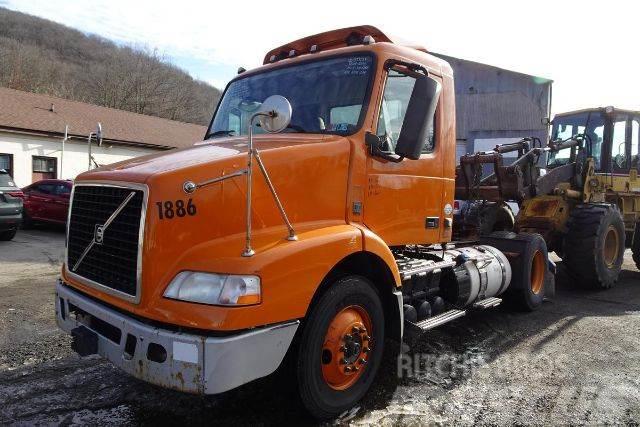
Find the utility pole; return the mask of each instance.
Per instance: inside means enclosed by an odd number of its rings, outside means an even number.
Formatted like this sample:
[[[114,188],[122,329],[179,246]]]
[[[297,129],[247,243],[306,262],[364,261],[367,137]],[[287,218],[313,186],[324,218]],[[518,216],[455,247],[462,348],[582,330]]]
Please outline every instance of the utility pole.
[[[59,177],[57,178],[61,179],[65,179],[63,177],[63,165],[65,146],[65,142],[66,142],[68,138],[68,134],[69,126],[65,124],[65,132],[64,137],[62,141],[62,146],[60,160]]]

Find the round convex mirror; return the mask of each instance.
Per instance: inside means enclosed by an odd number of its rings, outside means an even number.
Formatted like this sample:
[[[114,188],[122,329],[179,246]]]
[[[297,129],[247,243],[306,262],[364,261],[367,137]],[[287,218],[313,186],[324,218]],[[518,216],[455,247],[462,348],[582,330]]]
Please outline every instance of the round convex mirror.
[[[259,118],[261,128],[270,133],[277,133],[282,131],[290,124],[292,112],[292,107],[288,99],[280,95],[272,95],[265,100],[260,107],[259,112],[267,114],[268,115],[261,115]]]

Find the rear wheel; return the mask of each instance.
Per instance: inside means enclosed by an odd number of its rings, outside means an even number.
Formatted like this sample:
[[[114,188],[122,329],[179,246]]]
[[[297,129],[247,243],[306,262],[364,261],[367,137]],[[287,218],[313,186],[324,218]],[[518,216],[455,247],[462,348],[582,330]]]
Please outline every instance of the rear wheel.
[[[576,280],[578,284],[584,287],[599,289],[610,288],[617,281],[623,262],[625,246],[625,234],[624,223],[619,211],[614,206],[592,205],[578,205],[572,210],[568,225],[568,232],[564,240],[563,261],[569,275]]]
[[[547,290],[547,286],[553,278],[548,268],[548,254],[546,244],[541,235],[532,233],[519,233],[499,231],[483,238],[481,242],[495,247],[507,255],[512,271],[512,280],[504,296],[505,301],[514,308],[525,311],[533,311],[542,305]]]
[[[17,232],[17,229],[11,229],[13,230],[9,230],[1,232],[0,233],[0,241],[8,241],[12,240],[15,236]]]
[[[300,396],[304,405],[311,414],[317,418],[324,419],[335,417],[356,404],[366,393],[374,379],[382,358],[384,341],[384,313],[379,296],[371,283],[359,276],[351,276],[335,282],[313,307],[307,319],[298,350],[297,375]]]

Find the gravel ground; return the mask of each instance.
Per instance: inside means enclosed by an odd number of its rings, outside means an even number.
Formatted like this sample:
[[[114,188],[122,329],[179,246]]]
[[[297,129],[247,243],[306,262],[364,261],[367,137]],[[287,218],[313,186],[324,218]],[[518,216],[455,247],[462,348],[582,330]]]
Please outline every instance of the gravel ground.
[[[463,424],[638,424],[640,413],[640,275],[627,252],[624,271],[616,288],[602,292],[589,292],[573,288],[569,280],[559,274],[557,297],[535,313],[521,314],[499,307],[483,313],[474,313],[412,341],[411,349],[399,359],[387,358],[372,391],[359,406],[335,423],[370,424]],[[64,235],[62,230],[39,229],[19,232],[13,242],[0,242],[0,424],[128,425],[177,423],[201,425],[214,422],[228,424],[312,424],[276,375],[216,397],[199,397],[161,389],[127,376],[99,358],[79,358],[71,353],[68,338],[57,330],[53,315],[53,290],[63,254]]]

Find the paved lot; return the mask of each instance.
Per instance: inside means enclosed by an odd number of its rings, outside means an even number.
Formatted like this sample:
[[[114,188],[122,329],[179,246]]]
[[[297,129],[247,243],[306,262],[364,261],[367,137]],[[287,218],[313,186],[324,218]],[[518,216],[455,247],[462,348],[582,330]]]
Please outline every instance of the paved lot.
[[[557,298],[532,314],[514,313],[502,308],[468,316],[431,333],[413,343],[412,349],[401,361],[387,360],[373,390],[359,408],[343,417],[339,422],[387,424],[572,424],[637,423],[640,417],[640,275],[627,252],[624,274],[615,289],[603,292],[588,292],[573,288],[568,280],[560,276]],[[91,424],[95,425],[176,423],[201,425],[214,422],[231,424],[311,422],[274,376],[217,397],[198,397],[166,390],[132,379],[98,358],[81,359],[71,354],[67,337],[57,331],[53,316],[53,287],[63,255],[64,237],[62,229],[21,230],[13,242],[0,242],[0,424]]]

